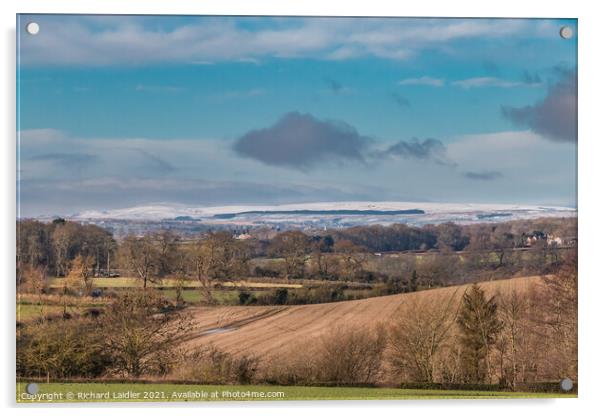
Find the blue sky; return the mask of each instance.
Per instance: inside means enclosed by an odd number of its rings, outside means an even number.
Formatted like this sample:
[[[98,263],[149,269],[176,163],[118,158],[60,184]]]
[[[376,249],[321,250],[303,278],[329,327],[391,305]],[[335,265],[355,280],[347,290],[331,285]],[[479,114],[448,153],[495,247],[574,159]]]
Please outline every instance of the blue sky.
[[[18,126],[20,133],[20,191],[22,215],[66,214],[88,209],[105,209],[162,202],[198,205],[309,202],[333,200],[397,200],[576,205],[576,36],[568,40],[559,37],[560,27],[567,25],[577,31],[577,20],[273,18],[23,15],[19,17]],[[40,34],[31,37],[22,29],[30,20],[40,23]]]

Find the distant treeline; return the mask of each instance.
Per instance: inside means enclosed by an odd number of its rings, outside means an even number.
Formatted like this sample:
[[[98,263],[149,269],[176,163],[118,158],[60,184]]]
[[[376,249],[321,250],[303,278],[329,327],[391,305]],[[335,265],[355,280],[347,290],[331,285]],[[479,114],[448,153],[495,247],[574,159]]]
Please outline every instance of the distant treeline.
[[[25,265],[43,269],[50,275],[64,275],[68,273],[72,261],[79,256],[94,258],[94,267],[106,267],[107,262],[110,266],[110,256],[114,254],[117,248],[117,244],[110,232],[94,225],[86,225],[61,219],[57,219],[49,223],[32,220],[17,221],[17,269]]]
[[[542,240],[546,240],[548,236],[558,237],[565,241],[576,237],[577,224],[576,219],[549,219],[511,221],[500,223],[488,223],[465,225],[458,225],[454,223],[447,223],[436,225],[426,225],[422,227],[416,227],[403,224],[395,224],[388,226],[379,225],[354,227],[335,231],[331,234],[337,240],[348,240],[371,251],[380,252],[437,249],[457,251],[468,249],[494,249],[499,246],[526,247],[530,237],[538,237]]]
[[[517,221],[491,224],[458,225],[453,223],[416,227],[403,224],[366,226],[324,231],[312,235],[297,231],[275,232],[267,236],[263,233],[254,234],[253,230],[244,239],[227,232],[200,233],[195,239],[184,239],[168,231],[153,233],[141,237],[131,236],[117,242],[110,232],[94,225],[87,225],[58,219],[48,223],[32,220],[17,221],[17,276],[19,281],[23,270],[35,269],[48,276],[66,276],[76,258],[84,259],[91,276],[109,276],[112,270],[126,270],[128,274],[145,280],[178,274],[202,280],[234,279],[247,276],[371,281],[386,278],[379,272],[369,272],[367,256],[387,252],[423,251],[436,250],[447,253],[461,252],[468,253],[490,252],[493,256],[483,257],[475,267],[501,268],[510,263],[513,249],[527,247],[541,251],[547,260],[548,255],[556,256],[554,251],[557,247],[575,245],[577,220],[560,218]],[[429,265],[450,275],[454,265],[448,262],[440,265]],[[410,274],[421,270],[415,265],[407,269],[406,284],[410,282]],[[253,259],[281,259],[277,262],[258,262]],[[467,268],[464,261],[461,266]]]

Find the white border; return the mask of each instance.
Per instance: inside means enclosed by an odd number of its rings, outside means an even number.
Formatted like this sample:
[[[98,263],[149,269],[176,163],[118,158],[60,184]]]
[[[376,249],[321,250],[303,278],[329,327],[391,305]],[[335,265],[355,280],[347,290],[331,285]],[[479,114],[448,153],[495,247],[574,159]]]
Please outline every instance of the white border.
[[[398,415],[404,413],[463,415],[471,414],[504,415],[528,411],[553,415],[594,413],[602,395],[599,389],[602,372],[600,365],[600,293],[602,277],[598,271],[601,246],[600,217],[602,213],[600,185],[601,168],[600,93],[600,76],[602,72],[599,41],[602,37],[602,23],[593,2],[560,1],[530,2],[523,0],[500,0],[494,2],[463,0],[445,1],[423,0],[416,2],[321,0],[290,1],[267,0],[205,1],[183,0],[137,0],[55,1],[33,0],[5,1],[0,2],[3,34],[1,67],[4,97],[1,102],[3,131],[2,146],[2,202],[0,262],[3,266],[2,283],[3,314],[2,325],[3,340],[1,344],[3,364],[0,378],[3,407],[11,407],[6,414],[34,414],[39,411],[49,415],[98,415],[130,413],[136,405],[122,406],[117,405],[83,409],[70,406],[36,408],[14,408],[14,321],[15,194],[15,13],[28,13],[188,14],[289,15],[407,16],[484,17],[579,17],[579,181],[580,303],[579,400],[553,400],[390,402],[320,402],[221,404],[171,405],[171,411],[160,404],[146,405],[143,412],[149,415],[173,413],[180,415],[208,412],[215,414],[244,413],[302,415],[309,413],[331,413],[339,409],[349,415],[364,415],[373,408],[380,413]]]

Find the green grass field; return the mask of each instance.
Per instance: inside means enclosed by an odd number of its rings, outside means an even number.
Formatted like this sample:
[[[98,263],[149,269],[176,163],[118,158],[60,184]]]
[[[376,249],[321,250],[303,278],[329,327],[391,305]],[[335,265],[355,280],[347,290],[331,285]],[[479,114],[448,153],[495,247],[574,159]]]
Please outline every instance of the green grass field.
[[[513,399],[536,398],[575,398],[576,394],[467,391],[451,390],[427,390],[361,387],[316,387],[260,385],[244,386],[163,384],[105,383],[38,383],[39,390],[33,397],[26,392],[26,383],[17,383],[17,403],[54,402],[152,402],[175,401],[237,401],[262,400],[267,401],[298,400],[388,400],[431,399]]]
[[[49,315],[62,313],[64,307],[56,305],[45,305],[25,304],[17,303],[17,321],[26,321]],[[69,310],[73,308],[68,308]]]

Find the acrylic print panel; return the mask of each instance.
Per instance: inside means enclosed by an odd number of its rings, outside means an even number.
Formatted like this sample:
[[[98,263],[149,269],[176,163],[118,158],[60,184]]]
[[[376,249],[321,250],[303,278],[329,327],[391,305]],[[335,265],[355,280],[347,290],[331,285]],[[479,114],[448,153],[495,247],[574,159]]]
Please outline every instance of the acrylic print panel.
[[[67,402],[398,399],[500,397],[575,397],[577,393],[577,328],[576,89],[577,21],[573,19],[496,19],[40,15],[18,15],[18,121],[17,358],[17,401],[22,402]]]

